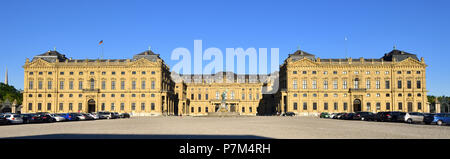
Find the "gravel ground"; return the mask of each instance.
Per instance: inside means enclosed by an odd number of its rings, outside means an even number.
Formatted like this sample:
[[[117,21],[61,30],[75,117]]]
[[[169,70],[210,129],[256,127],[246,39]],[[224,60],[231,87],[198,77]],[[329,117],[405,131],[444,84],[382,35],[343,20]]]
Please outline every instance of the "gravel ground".
[[[257,139],[261,138],[292,139],[373,139],[397,138],[401,139],[418,138],[416,139],[429,138],[450,139],[450,126],[444,126],[398,123],[375,122],[359,121],[349,121],[330,119],[322,119],[314,117],[223,117],[136,117],[129,119],[119,119],[103,120],[36,124],[4,125],[0,126],[0,138],[36,138],[40,139],[55,138],[82,138],[91,139],[104,138],[108,139],[113,138],[200,138],[252,138]]]

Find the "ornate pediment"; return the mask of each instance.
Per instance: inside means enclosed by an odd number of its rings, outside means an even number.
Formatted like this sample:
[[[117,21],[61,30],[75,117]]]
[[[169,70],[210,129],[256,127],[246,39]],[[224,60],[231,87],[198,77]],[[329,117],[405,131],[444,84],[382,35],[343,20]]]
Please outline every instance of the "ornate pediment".
[[[30,63],[27,64],[23,67],[30,67],[28,68],[39,67],[52,67],[55,65],[52,63],[50,63],[46,61],[39,58],[35,60]]]
[[[137,60],[130,63],[129,66],[135,67],[138,66],[157,66],[157,62],[153,62],[148,60],[149,59],[143,58],[141,58]]]
[[[427,65],[410,57],[408,57],[408,58],[402,61],[395,63],[394,66],[420,66],[422,67]]]
[[[318,66],[319,64],[309,59],[305,58],[295,61],[290,60],[288,64],[291,66],[301,66],[299,67],[304,66]]]

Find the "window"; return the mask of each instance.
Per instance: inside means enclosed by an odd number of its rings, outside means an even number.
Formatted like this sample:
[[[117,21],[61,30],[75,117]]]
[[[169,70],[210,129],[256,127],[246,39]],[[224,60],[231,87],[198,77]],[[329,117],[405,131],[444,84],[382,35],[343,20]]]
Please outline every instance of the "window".
[[[83,81],[79,81],[79,90],[82,90],[83,88]]]
[[[376,80],[376,89],[380,89],[380,80]]]
[[[371,103],[369,102],[367,103],[366,104],[366,110],[369,111],[371,110]]]
[[[297,97],[297,96],[296,92],[294,95],[293,93],[293,97]]]
[[[115,90],[116,88],[116,81],[111,81],[111,90]]]
[[[74,87],[73,82],[74,81],[69,81],[69,89],[72,90],[73,90],[73,85]]]
[[[151,110],[155,110],[155,103],[151,103]]]
[[[407,82],[407,89],[411,89],[412,87],[411,81],[409,79]]]
[[[324,110],[328,110],[328,103],[324,103]]]
[[[389,73],[389,71],[385,71],[385,74],[388,75]]]
[[[324,97],[328,97],[328,94],[324,94]]]
[[[78,111],[81,111],[82,109],[82,103],[78,103]]]
[[[50,94],[46,95],[49,97],[52,97],[52,95]]]
[[[401,110],[402,110],[402,102],[399,102],[398,105],[398,109]]]
[[[123,71],[122,70],[121,75],[125,75],[125,72]]]
[[[338,82],[339,81],[335,80],[333,82],[333,87],[334,89],[338,89]]]
[[[136,97],[136,94],[133,94],[130,96],[135,97]]]
[[[121,94],[121,97],[124,98],[125,96],[125,94]]]
[[[231,94],[231,98],[229,99],[234,99],[235,97],[234,98],[235,95],[233,90],[230,94]],[[206,99],[207,97],[208,98],[208,94],[206,94]],[[207,99],[207,100],[208,100],[208,99]]]
[[[194,94],[191,94],[191,100],[194,100]]]
[[[79,75],[83,75],[83,72],[79,72]]]
[[[421,93],[418,93],[417,96],[420,97],[421,97]]]
[[[111,103],[111,111],[114,111],[115,109],[115,103]]]
[[[147,81],[143,80],[141,82],[141,89],[146,89],[146,82]]]
[[[155,73],[155,71],[152,71],[151,74],[154,75]]]
[[[73,111],[73,103],[69,103],[69,111]]]
[[[121,83],[121,90],[125,90],[125,81],[122,80]]]
[[[388,93],[387,92],[386,97],[390,97],[390,94]]]
[[[28,110],[30,110],[31,112],[32,108],[32,103],[29,103],[28,106]]]
[[[402,93],[400,93],[399,92],[398,97],[402,97]]]
[[[336,101],[334,104],[334,110],[338,110],[338,103]]]
[[[333,71],[333,74],[337,74],[337,71]]]
[[[245,100],[245,94],[243,92],[242,96],[242,100]]]
[[[347,71],[343,71],[343,74],[347,74]]]
[[[51,111],[51,103],[47,103],[47,111]]]
[[[194,107],[191,107],[191,113],[194,113]]]
[[[293,80],[293,89],[297,89],[297,80]]]
[[[317,72],[316,71],[312,71],[312,74],[317,74]]]
[[[385,82],[385,89],[390,89],[390,82],[391,81],[387,80]]]
[[[325,71],[323,73],[324,75],[328,75],[326,74],[329,72]]]
[[[420,102],[417,103],[418,109],[419,110],[423,109],[422,108],[422,103]]]
[[[252,113],[252,107],[249,107],[249,112]]]
[[[416,74],[420,74],[422,72],[420,71],[416,71]]]
[[[370,74],[370,71],[366,71],[366,75]]]
[[[328,81],[326,80],[324,80],[324,89],[328,89]]]
[[[343,83],[343,89],[347,89],[347,80],[344,80]]]
[[[354,83],[354,88],[357,89],[359,88],[359,79],[357,78],[355,78]]]
[[[38,103],[38,111],[41,111],[42,109],[42,103]]]
[[[370,79],[366,79],[366,89],[370,89],[371,86]]]
[[[302,74],[307,74],[307,71],[302,71]]]
[[[201,100],[201,94],[198,94],[198,100]]]
[[[70,75],[74,75],[74,72],[69,72]]]
[[[357,74],[355,75],[359,74],[359,71],[354,71],[354,74]]]
[[[113,72],[110,73],[113,75],[115,75],[117,73],[113,71]]]
[[[293,71],[293,74],[297,74],[297,71]]]
[[[64,72],[60,72],[60,75],[64,75]]]
[[[141,103],[141,110],[145,110],[145,103]]]
[[[209,112],[208,107],[205,107],[205,112]]]
[[[136,73],[136,71],[132,71],[132,74],[135,75]]]
[[[305,101],[303,104],[303,110],[307,110],[307,103]]]
[[[401,74],[403,72],[401,71],[397,71],[397,74]]]
[[[307,80],[303,80],[303,89],[307,89]]]
[[[90,88],[91,90],[95,89],[95,80],[94,79],[90,79]]]
[[[313,110],[317,110],[317,103],[314,102],[313,105]]]
[[[132,103],[131,108],[133,111],[136,110],[136,103]]]
[[[48,81],[48,89],[52,89],[52,81]]]
[[[106,81],[102,81],[101,84],[101,89],[104,90],[106,89]]]
[[[293,109],[296,110],[297,110],[297,103],[295,101],[293,104]]]
[[[125,103],[121,103],[120,106],[120,110],[123,111],[125,106]]]
[[[151,89],[155,89],[155,81],[151,81]]]
[[[90,72],[90,75],[94,75],[94,72]]]
[[[43,85],[42,81],[38,81],[38,89],[43,89]]]
[[[411,74],[411,71],[407,71],[407,74]]]
[[[48,75],[52,75],[52,72],[48,72]]]
[[[106,75],[106,72],[103,72],[100,74],[105,75]]]
[[[245,107],[242,107],[242,112],[245,112]]]
[[[29,75],[33,75],[34,73],[33,72],[29,72]]]
[[[198,111],[200,114],[201,110],[201,107],[198,107]]]
[[[40,72],[37,74],[42,75],[43,75],[43,72]]]
[[[145,94],[141,94],[141,97],[145,97]]]
[[[136,88],[136,81],[132,81],[132,90],[135,90]]]
[[[144,71],[142,71],[141,74],[144,75],[147,73]]]
[[[60,90],[64,90],[64,81],[60,81]]]
[[[216,92],[216,99],[219,99],[219,92]]]
[[[111,94],[111,97],[114,98],[115,96],[115,94]]]
[[[33,88],[34,86],[34,81],[30,80],[32,81],[29,81],[29,89],[35,89]]]
[[[318,81],[314,80],[313,79],[312,84],[313,89],[317,89],[317,82]]]
[[[418,89],[422,88],[421,87],[421,81],[419,79],[416,84]]]
[[[345,101],[343,104],[343,109],[346,110],[347,110],[348,106],[348,105]]]
[[[381,108],[381,103],[377,102],[376,105],[376,110],[380,110]]]

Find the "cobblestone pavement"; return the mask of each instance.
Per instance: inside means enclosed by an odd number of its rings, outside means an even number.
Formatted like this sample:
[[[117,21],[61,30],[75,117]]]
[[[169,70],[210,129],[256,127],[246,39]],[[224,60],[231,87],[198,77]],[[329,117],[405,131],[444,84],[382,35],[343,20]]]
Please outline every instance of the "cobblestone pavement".
[[[0,138],[247,138],[306,139],[317,139],[354,138],[358,139],[387,138],[398,138],[402,139],[411,138],[450,138],[450,126],[443,126],[416,124],[378,122],[356,121],[349,121],[330,119],[322,119],[315,117],[281,117],[269,116],[247,117],[180,117],[172,116],[170,117],[134,117],[130,119],[118,119],[87,121],[67,122],[36,124],[6,125],[0,126]]]

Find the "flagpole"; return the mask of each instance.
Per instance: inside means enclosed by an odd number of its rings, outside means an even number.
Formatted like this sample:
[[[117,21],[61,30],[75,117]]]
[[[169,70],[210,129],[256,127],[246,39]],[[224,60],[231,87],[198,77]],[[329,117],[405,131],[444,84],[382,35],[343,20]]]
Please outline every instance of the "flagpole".
[[[101,44],[101,58],[102,60],[104,55],[103,50],[103,44]]]

